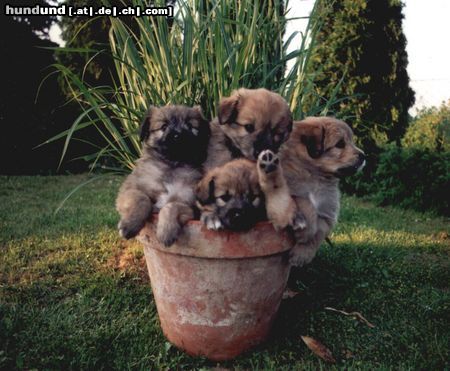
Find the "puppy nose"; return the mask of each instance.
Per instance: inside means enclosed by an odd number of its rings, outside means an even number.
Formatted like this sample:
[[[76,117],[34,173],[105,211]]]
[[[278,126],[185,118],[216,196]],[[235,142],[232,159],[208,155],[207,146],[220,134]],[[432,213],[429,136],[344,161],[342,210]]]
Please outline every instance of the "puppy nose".
[[[233,220],[237,220],[241,217],[242,213],[240,209],[234,209],[230,210],[230,219]]]
[[[169,140],[173,142],[179,142],[182,136],[181,137],[181,132],[176,130],[173,130],[169,133],[168,138]]]
[[[233,228],[238,228],[245,218],[245,216],[242,210],[237,208],[235,209],[231,209],[228,213],[228,217],[230,224]]]

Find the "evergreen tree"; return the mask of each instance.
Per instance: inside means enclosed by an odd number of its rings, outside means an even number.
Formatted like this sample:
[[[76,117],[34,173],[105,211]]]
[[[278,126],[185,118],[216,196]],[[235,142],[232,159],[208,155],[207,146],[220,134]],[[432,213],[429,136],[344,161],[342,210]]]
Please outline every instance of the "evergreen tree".
[[[324,22],[318,36],[316,50],[312,58],[311,72],[317,74],[317,94],[327,97],[343,77],[338,97],[345,98],[337,109],[338,115],[345,118],[352,126],[365,150],[369,152],[376,152],[377,142],[384,141],[395,141],[398,145],[408,125],[408,109],[414,104],[414,92],[409,86],[409,79],[406,69],[407,65],[406,40],[402,30],[402,4],[400,0],[319,0],[319,15]]]

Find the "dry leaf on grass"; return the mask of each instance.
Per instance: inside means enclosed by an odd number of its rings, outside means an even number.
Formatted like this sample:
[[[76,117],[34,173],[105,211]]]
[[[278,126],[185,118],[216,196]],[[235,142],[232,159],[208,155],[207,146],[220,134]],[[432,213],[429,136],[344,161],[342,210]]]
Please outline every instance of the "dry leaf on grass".
[[[325,307],[324,309],[342,314],[346,316],[350,316],[353,317],[366,325],[371,328],[374,328],[375,326],[362,316],[362,314],[358,312],[347,312],[330,307]]]
[[[309,349],[315,354],[324,360],[331,363],[335,363],[336,362],[330,350],[321,343],[313,338],[306,336],[301,336],[302,339]]]
[[[349,350],[344,350],[343,352],[343,356],[347,359],[355,358],[354,357],[355,355]]]

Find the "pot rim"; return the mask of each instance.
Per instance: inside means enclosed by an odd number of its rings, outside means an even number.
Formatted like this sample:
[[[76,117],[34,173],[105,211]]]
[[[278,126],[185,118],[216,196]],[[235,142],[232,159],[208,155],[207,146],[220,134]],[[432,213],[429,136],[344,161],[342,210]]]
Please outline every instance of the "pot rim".
[[[177,241],[171,247],[166,247],[159,242],[156,237],[156,219],[152,218],[146,224],[137,237],[138,240],[143,244],[145,248],[153,248],[165,253],[190,257],[213,259],[228,259],[255,258],[279,254],[290,250],[295,244],[292,234],[286,231],[276,231],[272,224],[268,221],[263,221],[258,223],[250,230],[243,232],[238,232],[226,230],[220,231],[215,231],[209,230],[198,220],[194,220],[188,221],[184,227],[182,232]]]

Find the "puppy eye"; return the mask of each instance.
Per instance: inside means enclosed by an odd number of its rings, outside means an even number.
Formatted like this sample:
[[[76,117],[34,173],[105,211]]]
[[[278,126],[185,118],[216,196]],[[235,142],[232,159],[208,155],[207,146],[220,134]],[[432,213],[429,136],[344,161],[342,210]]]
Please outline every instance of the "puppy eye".
[[[192,123],[188,122],[190,123],[187,123],[188,130],[189,129],[192,133],[192,134],[196,136],[197,134],[198,136],[199,131],[200,130],[196,127],[192,125]]]
[[[336,143],[335,147],[340,148],[344,148],[345,146],[345,141],[342,139]]]
[[[255,126],[252,124],[247,124],[244,126],[246,130],[248,133],[252,133],[255,129]]]
[[[227,194],[225,194],[221,196],[220,195],[219,199],[225,202],[227,202],[231,199],[231,195]]]
[[[252,201],[252,205],[256,207],[259,206],[260,202],[260,197],[258,196],[254,196]]]

